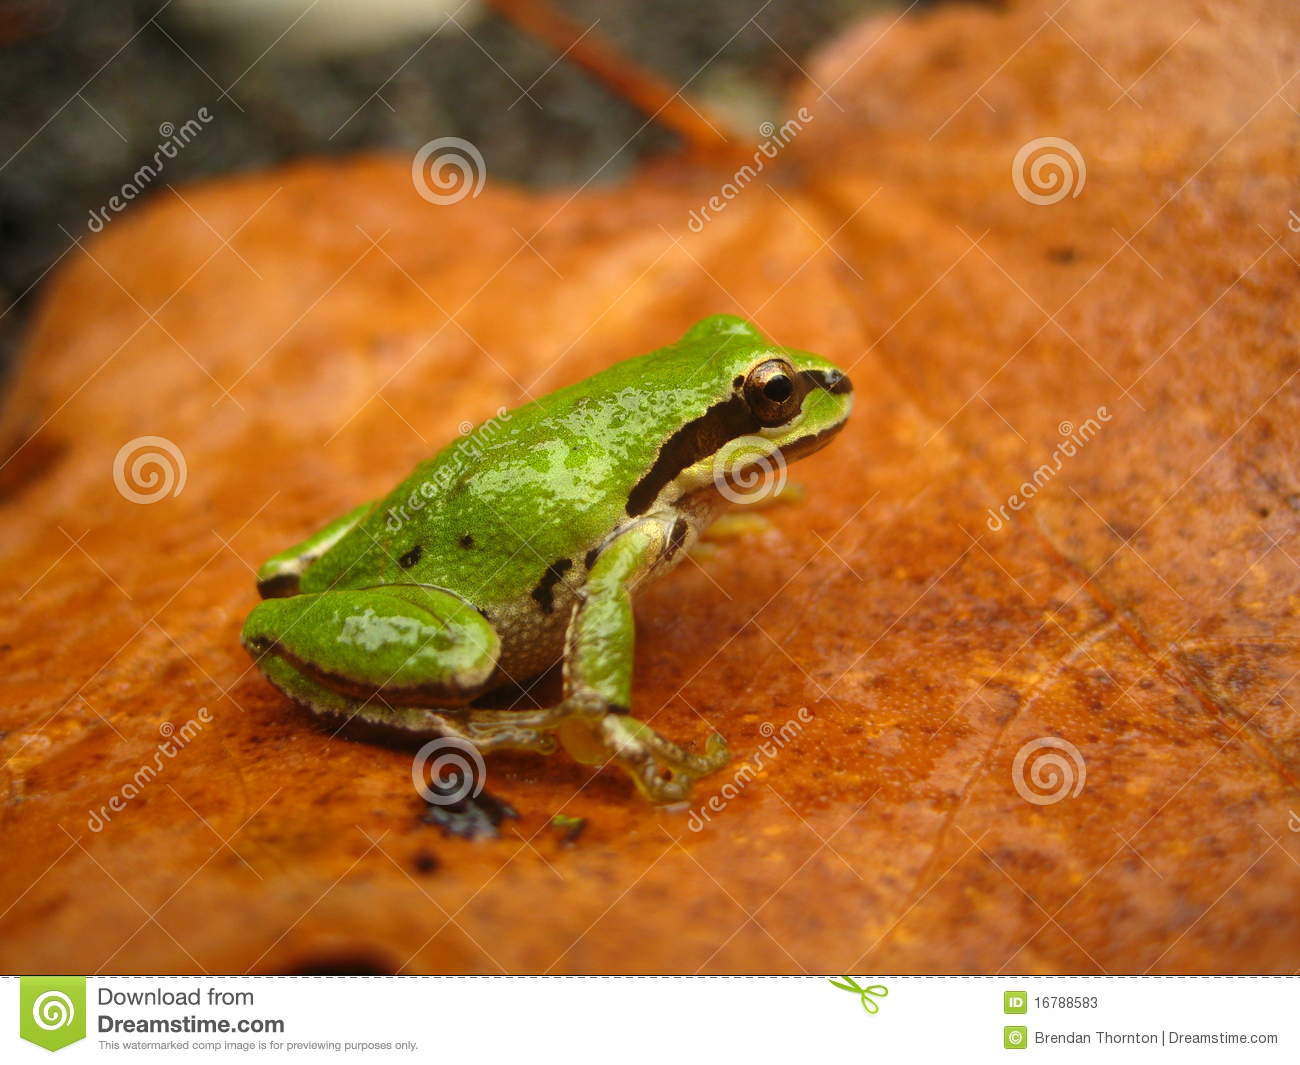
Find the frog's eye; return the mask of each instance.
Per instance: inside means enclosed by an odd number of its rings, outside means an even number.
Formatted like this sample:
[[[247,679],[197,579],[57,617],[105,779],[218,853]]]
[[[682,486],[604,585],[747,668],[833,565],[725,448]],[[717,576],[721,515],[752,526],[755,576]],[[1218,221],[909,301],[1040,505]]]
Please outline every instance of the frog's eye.
[[[771,427],[787,422],[797,413],[800,407],[800,396],[797,388],[795,371],[784,359],[773,359],[762,362],[750,371],[744,385],[745,398],[754,414],[762,425]]]

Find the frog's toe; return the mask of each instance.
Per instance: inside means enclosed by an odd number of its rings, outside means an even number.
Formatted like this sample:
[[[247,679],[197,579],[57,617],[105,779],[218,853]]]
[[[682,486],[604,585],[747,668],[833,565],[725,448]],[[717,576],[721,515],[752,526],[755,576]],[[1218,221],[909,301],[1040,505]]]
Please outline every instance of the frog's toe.
[[[610,715],[604,721],[605,742],[612,757],[619,762],[632,777],[640,792],[651,802],[662,803],[678,802],[687,798],[696,780],[715,771],[725,764],[729,756],[725,741],[718,733],[710,737],[703,755],[691,753],[661,736],[645,723],[624,715]]]
[[[657,804],[667,804],[686,800],[689,796],[695,778],[691,775],[670,770],[666,771],[651,763],[639,774],[633,777],[640,791],[647,799]]]

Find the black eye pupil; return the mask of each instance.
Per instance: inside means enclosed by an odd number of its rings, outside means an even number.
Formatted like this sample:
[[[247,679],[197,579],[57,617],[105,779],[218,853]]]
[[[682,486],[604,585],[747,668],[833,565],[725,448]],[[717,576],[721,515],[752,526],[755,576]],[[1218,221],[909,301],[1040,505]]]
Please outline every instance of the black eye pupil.
[[[771,401],[779,403],[789,398],[793,393],[793,384],[788,376],[781,374],[773,377],[766,382],[763,389],[764,396]]]

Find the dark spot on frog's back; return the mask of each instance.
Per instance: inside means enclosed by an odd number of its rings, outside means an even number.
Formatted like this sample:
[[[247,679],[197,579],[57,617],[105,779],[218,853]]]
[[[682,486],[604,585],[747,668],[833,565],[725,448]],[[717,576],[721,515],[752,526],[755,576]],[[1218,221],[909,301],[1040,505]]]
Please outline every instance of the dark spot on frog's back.
[[[554,588],[572,566],[572,560],[568,558],[562,558],[551,564],[531,593],[531,597],[537,602],[544,613],[549,614],[554,611]]]
[[[404,569],[408,569],[418,563],[422,556],[422,546],[417,544],[409,550],[398,559],[399,566]]]
[[[473,548],[475,543],[474,538],[471,533],[464,533],[459,538],[459,546],[467,550]]]

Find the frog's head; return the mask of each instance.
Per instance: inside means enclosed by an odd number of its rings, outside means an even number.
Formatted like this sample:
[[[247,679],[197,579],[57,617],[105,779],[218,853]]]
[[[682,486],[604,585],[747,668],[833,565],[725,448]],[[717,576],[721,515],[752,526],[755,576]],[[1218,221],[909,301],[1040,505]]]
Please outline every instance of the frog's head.
[[[824,447],[844,425],[852,408],[852,385],[846,374],[826,359],[809,352],[775,345],[743,318],[719,314],[698,322],[673,346],[672,371],[700,389],[697,415],[679,428],[660,450],[656,466],[628,507],[632,514],[637,503],[648,503],[670,479],[680,491],[694,491],[712,483],[729,500],[749,494],[756,477],[765,483],[774,469]]]

